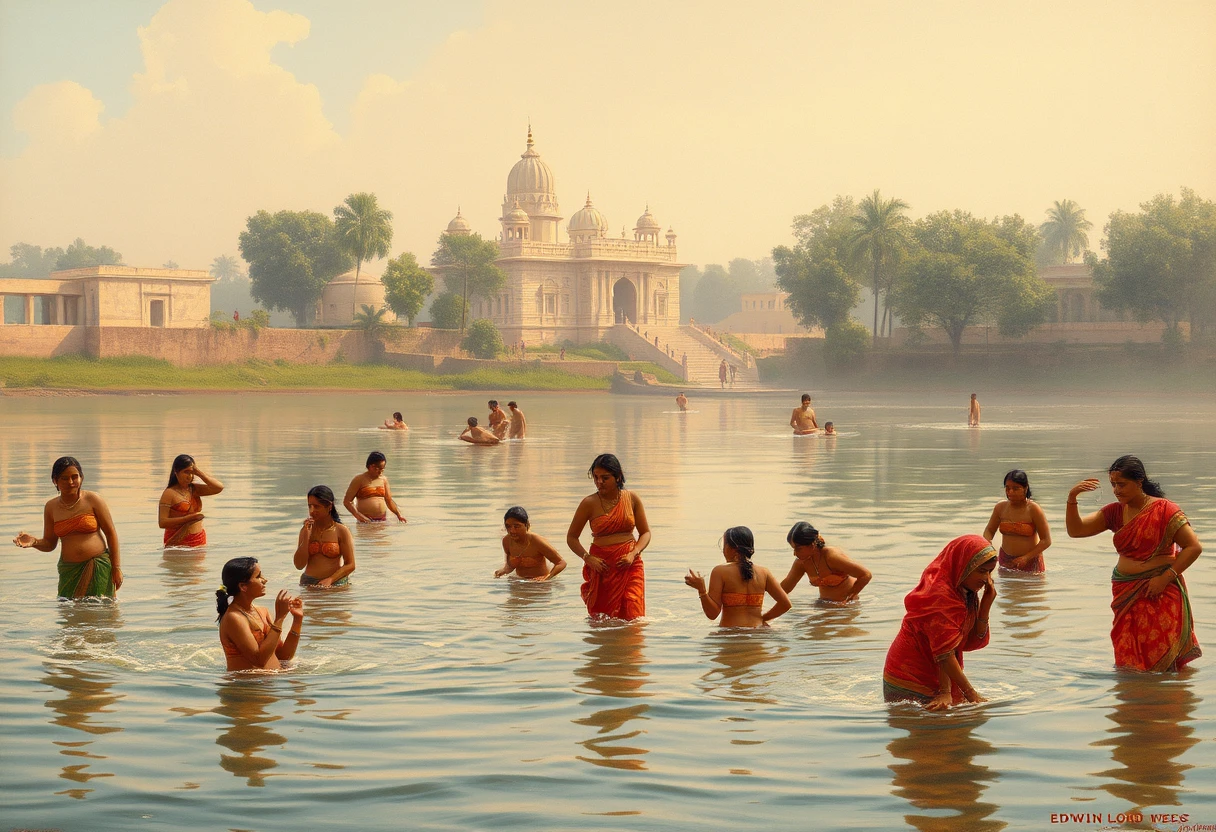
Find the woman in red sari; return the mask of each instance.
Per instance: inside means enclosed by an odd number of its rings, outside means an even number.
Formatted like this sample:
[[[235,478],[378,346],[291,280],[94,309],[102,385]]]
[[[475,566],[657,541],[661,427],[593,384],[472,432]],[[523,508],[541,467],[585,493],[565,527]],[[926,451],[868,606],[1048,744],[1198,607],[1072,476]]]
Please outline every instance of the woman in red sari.
[[[929,710],[940,710],[964,702],[985,702],[963,674],[963,652],[981,649],[989,643],[989,613],[996,595],[993,577],[998,555],[989,542],[979,535],[967,535],[954,540],[926,567],[916,588],[904,598],[906,613],[900,629],[887,654],[883,675],[884,699],[889,702],[908,700],[920,702]]]
[[[567,534],[567,544],[573,553],[584,560],[581,594],[590,615],[632,620],[645,615],[645,589],[644,566],[640,556],[650,543],[651,534],[641,500],[631,491],[624,490],[625,478],[619,461],[613,454],[601,454],[594,460],[588,473],[596,487],[596,492],[584,498],[576,510]],[[590,524],[593,542],[589,550],[585,550],[579,539],[584,527]]]
[[[1116,667],[1145,671],[1176,671],[1202,654],[1194,631],[1189,596],[1181,574],[1196,561],[1203,548],[1180,507],[1165,498],[1159,484],[1149,479],[1141,460],[1129,455],[1118,458],[1107,471],[1116,501],[1082,519],[1077,504],[1078,494],[1098,489],[1099,479],[1085,479],[1070,490],[1066,505],[1066,527],[1070,537],[1090,537],[1110,529],[1119,559],[1112,576],[1114,622],[1111,631]]]

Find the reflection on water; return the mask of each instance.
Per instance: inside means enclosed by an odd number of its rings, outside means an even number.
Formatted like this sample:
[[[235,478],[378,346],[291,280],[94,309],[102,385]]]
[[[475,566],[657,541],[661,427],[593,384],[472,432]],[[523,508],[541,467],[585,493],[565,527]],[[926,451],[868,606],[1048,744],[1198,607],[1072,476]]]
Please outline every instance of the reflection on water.
[[[855,624],[862,607],[857,600],[846,604],[828,602],[817,599],[805,616],[794,621],[794,631],[799,638],[820,641],[868,636],[869,631]],[[818,592],[812,586],[810,592]]]
[[[995,753],[992,744],[974,735],[988,720],[985,714],[955,712],[943,717],[910,710],[913,706],[893,706],[888,716],[890,727],[908,732],[905,736],[895,738],[887,745],[891,756],[904,762],[891,764],[893,793],[907,801],[920,812],[904,814],[905,822],[922,832],[998,832],[1006,827],[1005,822],[988,818],[998,809],[995,804],[981,801],[987,783],[997,780],[997,773],[976,762],[974,758]]]
[[[592,624],[583,641],[591,647],[585,654],[587,662],[574,672],[579,678],[577,689],[594,697],[607,697],[627,699],[651,696],[643,690],[649,674],[643,669],[647,663],[643,652],[645,623],[623,624],[617,622],[610,624]],[[649,750],[638,746],[617,744],[623,741],[637,742],[646,732],[640,727],[624,730],[631,721],[648,719],[649,704],[641,703],[635,705],[602,708],[585,717],[573,720],[575,724],[596,728],[596,735],[578,744],[599,757],[578,755],[578,759],[598,766],[635,770],[646,770],[643,757]],[[593,697],[586,704],[596,704]]]
[[[207,579],[206,546],[197,548],[176,548],[166,549],[161,557],[160,567],[164,574],[164,583],[171,597],[170,606],[174,608],[192,607],[198,603],[200,593],[195,589]]]
[[[1117,703],[1107,717],[1114,725],[1106,730],[1111,737],[1091,743],[1096,747],[1111,747],[1111,758],[1119,767],[1095,773],[1100,778],[1112,778],[1100,786],[1104,791],[1127,802],[1136,809],[1185,805],[1179,798],[1187,772],[1192,766],[1178,762],[1177,758],[1200,742],[1191,724],[1193,712],[1199,701],[1192,688],[1191,678],[1195,671],[1185,671],[1176,678],[1164,677],[1160,674],[1119,672],[1113,693]]]
[[[274,691],[274,681],[266,678],[239,678],[219,684],[216,690],[221,704],[213,710],[230,722],[215,743],[235,753],[231,754],[220,753],[220,766],[237,777],[246,779],[247,786],[261,787],[265,785],[266,772],[278,766],[276,760],[262,754],[268,748],[285,745],[287,738],[266,726],[282,718],[269,713],[267,709],[278,702],[279,698]]]
[[[39,681],[64,697],[48,699],[44,705],[55,713],[54,724],[95,736],[123,731],[122,727],[105,724],[103,715],[113,713],[113,707],[123,696],[112,692],[116,679],[112,672],[68,664],[112,651],[117,641],[116,630],[123,625],[118,605],[113,603],[63,602],[59,606],[61,628],[59,648],[54,655],[66,663],[44,662],[46,673]],[[96,778],[115,776],[112,772],[93,771],[94,763],[78,762],[82,760],[98,761],[107,758],[92,751],[93,740],[52,742],[71,761],[62,767],[60,777],[74,783],[85,784]],[[84,799],[94,789],[77,787],[55,792],[78,799]]]
[[[1050,613],[1047,597],[1045,577],[1041,574],[1028,574],[1001,569],[998,579],[999,583],[997,601],[1001,623],[1010,637],[1019,640],[1031,640],[1039,638],[1044,633],[1045,625]]]
[[[499,606],[507,622],[520,623],[530,619],[521,615],[528,609],[537,605],[552,602],[555,583],[551,581],[535,581],[521,579],[514,577],[503,578],[507,585],[506,597]]]
[[[758,666],[779,659],[788,651],[787,647],[774,644],[770,632],[726,630],[708,636],[701,652],[713,666],[701,678],[699,685],[705,692],[723,699],[759,703],[777,703],[777,699],[770,689],[776,679],[773,673],[759,674],[754,671]]]
[[[318,589],[290,588],[289,592],[300,594],[304,601],[304,620],[302,626],[306,628],[305,637],[310,644],[337,638],[347,633],[351,626],[352,614],[351,610],[353,586],[348,586],[329,589]],[[267,605],[273,614],[273,600],[266,596],[272,602]]]

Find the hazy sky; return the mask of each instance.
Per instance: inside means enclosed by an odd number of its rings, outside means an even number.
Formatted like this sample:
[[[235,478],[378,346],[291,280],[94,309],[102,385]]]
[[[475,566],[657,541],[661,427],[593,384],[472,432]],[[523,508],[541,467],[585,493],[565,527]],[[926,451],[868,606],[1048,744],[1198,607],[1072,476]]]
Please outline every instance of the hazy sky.
[[[14,242],[62,246],[77,236],[121,250],[127,263],[207,268],[216,254],[235,254],[245,218],[259,209],[310,209],[328,213],[350,192],[370,189],[395,215],[394,254],[407,248],[425,262],[457,206],[482,235],[494,236],[508,170],[520,156],[530,118],[539,151],[555,173],[562,214],[569,218],[590,193],[616,235],[649,206],[660,222],[678,232],[681,260],[701,264],[762,255],[789,239],[790,219],[842,194],[863,195],[876,188],[910,202],[914,216],[949,207],[989,215],[1016,212],[1037,223],[1054,199],[1073,198],[1090,213],[1095,248],[1108,214],[1185,184],[1216,199],[1216,2],[1064,2],[768,2],[745,11],[739,2],[426,2],[298,0],[0,0],[0,261]]]

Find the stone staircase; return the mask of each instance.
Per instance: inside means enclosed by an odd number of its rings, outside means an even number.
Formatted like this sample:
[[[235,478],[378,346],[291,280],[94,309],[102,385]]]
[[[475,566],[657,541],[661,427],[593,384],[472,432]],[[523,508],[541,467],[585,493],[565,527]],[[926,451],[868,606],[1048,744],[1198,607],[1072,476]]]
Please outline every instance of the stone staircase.
[[[686,381],[691,385],[719,388],[718,369],[723,359],[737,368],[733,390],[762,389],[754,361],[748,356],[735,352],[699,329],[691,326],[675,327],[635,326],[626,324],[614,326],[605,339],[626,351],[633,359],[651,361],[679,376],[685,376],[681,358],[687,354],[688,362]],[[674,354],[674,359],[667,354],[668,346]],[[655,346],[657,336],[659,347]]]

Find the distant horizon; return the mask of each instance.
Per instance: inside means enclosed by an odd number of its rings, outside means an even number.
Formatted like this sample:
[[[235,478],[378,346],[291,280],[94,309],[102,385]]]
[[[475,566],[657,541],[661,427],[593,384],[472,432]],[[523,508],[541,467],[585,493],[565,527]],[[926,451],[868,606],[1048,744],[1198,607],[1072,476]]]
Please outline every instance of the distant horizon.
[[[909,202],[911,218],[955,208],[985,217],[1016,213],[1037,226],[1055,200],[1072,199],[1087,211],[1096,252],[1109,215],[1185,186],[1216,199],[1216,108],[1195,106],[1216,96],[1216,4],[1081,3],[1051,9],[880,5],[877,12],[817,3],[762,7],[740,21],[726,7],[655,8],[623,3],[593,8],[532,3],[524,26],[514,5],[486,0],[455,11],[371,1],[341,13],[313,0],[253,4],[244,0],[138,0],[98,6],[0,1],[0,259],[14,243],[63,247],[77,237],[118,250],[127,264],[207,269],[219,255],[233,255],[246,218],[259,210],[314,210],[328,215],[351,192],[372,191],[395,216],[392,254],[410,250],[424,263],[458,207],[477,233],[495,239],[507,173],[523,151],[530,122],[541,157],[553,170],[564,225],[589,194],[615,237],[649,207],[663,227],[675,229],[681,261],[702,266],[763,257],[792,240],[790,221],[844,194],[858,199],[876,189]]]

